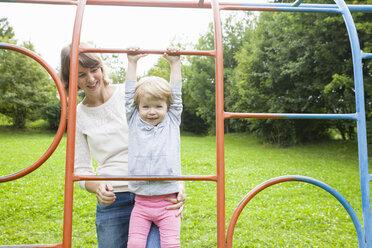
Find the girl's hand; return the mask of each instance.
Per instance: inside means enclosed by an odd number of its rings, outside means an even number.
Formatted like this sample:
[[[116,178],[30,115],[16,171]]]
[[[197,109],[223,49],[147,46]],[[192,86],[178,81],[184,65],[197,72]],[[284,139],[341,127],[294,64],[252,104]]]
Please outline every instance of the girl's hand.
[[[137,63],[140,58],[147,56],[147,54],[142,54],[136,53],[139,49],[139,47],[132,47],[128,48],[127,58],[128,60],[128,65],[126,73],[126,80],[129,81],[136,81],[137,79]]]
[[[143,57],[147,56],[147,54],[142,54],[136,53],[139,49],[139,47],[130,47],[126,49],[130,51],[127,54],[128,59],[128,63],[137,63],[138,60]]]
[[[98,201],[103,205],[109,205],[113,203],[116,199],[116,196],[113,191],[115,191],[114,190],[111,184],[106,182],[101,182],[103,183],[100,183],[96,191],[96,196]]]
[[[180,50],[180,48],[176,47],[170,47],[168,48],[167,49],[168,53],[164,53],[163,56],[166,59],[172,64],[176,62],[179,62],[180,60],[180,55],[173,54],[179,52]]]

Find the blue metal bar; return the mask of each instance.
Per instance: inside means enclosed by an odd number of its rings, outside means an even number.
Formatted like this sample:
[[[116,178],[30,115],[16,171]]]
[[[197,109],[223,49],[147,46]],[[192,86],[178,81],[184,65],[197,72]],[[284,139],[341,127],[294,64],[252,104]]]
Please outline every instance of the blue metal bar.
[[[296,175],[287,175],[269,179],[257,186],[248,193],[239,204],[233,215],[228,228],[228,233],[227,237],[228,247],[232,247],[232,234],[231,230],[234,230],[235,224],[242,210],[245,208],[249,201],[253,199],[257,194],[261,192],[265,189],[276,184],[294,181],[298,181],[312,184],[321,188],[327,191],[339,201],[348,213],[354,225],[357,235],[359,248],[365,248],[364,243],[364,235],[362,227],[360,222],[354,210],[344,197],[340,193],[330,186],[316,179],[304,176]]]
[[[271,11],[291,12],[308,12],[327,13],[334,13],[339,14],[343,13],[338,9],[334,8],[319,8],[313,7],[315,8],[307,7],[277,7],[273,9],[275,10],[270,10]],[[262,11],[265,11],[263,8]],[[269,8],[267,9],[269,10]]]
[[[309,118],[316,119],[351,119],[356,120],[357,118],[357,114],[278,114],[278,116],[294,119],[311,119]]]
[[[309,177],[299,176],[289,176],[294,178],[295,180],[300,181],[306,182],[317,186],[325,190],[335,197],[343,206],[351,217],[353,223],[356,230],[358,239],[359,247],[360,248],[364,247],[364,239],[363,235],[364,233],[359,220],[354,210],[344,197],[336,190],[330,186],[318,180]]]
[[[348,119],[357,120],[359,115],[355,113],[351,114],[309,114],[287,113],[239,113],[225,112],[225,119],[236,118],[268,118],[289,119]]]
[[[235,5],[223,5],[225,6],[221,6],[221,10],[232,10],[253,11],[270,11],[275,12],[273,11],[290,12],[311,12],[328,13],[332,13],[341,14],[340,10],[336,8],[321,8],[314,6],[310,7],[306,7],[300,6],[302,7],[282,6],[276,6],[274,7],[261,5],[263,6],[241,5],[243,6]]]
[[[365,245],[366,248],[372,248],[372,221],[369,178],[368,165],[367,138],[365,112],[365,106],[363,82],[362,61],[362,55],[359,43],[359,41],[355,25],[348,7],[343,0],[335,0],[336,4],[339,6],[343,13],[343,17],[347,28],[351,45],[354,77],[355,91],[356,111],[358,114],[357,126],[358,148],[359,165],[362,203]]]
[[[372,53],[363,53],[362,51],[362,59],[372,59]]]
[[[264,3],[266,4],[260,3],[248,3],[244,4],[240,5],[246,6],[255,7],[270,7],[274,8],[287,7],[295,7],[294,4],[288,3]],[[372,5],[347,5],[347,7],[350,11],[351,12],[357,12],[372,13]],[[338,9],[338,5],[328,4],[301,4],[301,7],[308,8],[334,8]],[[232,5],[232,3],[219,3],[222,7],[226,4]],[[240,4],[235,4],[235,5],[239,5]]]

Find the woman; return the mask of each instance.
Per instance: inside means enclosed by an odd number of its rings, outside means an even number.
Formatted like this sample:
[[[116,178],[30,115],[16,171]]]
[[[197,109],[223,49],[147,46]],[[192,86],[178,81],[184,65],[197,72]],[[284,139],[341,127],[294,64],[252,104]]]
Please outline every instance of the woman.
[[[77,111],[75,149],[75,173],[82,175],[93,175],[97,174],[102,176],[113,175],[128,175],[128,127],[125,114],[125,89],[123,84],[114,85],[110,83],[100,55],[93,53],[83,53],[79,55],[78,89],[84,91],[85,96],[82,102],[78,104]],[[106,248],[127,247],[129,220],[134,202],[134,194],[128,192],[128,181],[79,181],[78,185],[89,192],[96,194],[97,199],[96,222],[96,228],[99,248]],[[61,77],[66,89],[69,87],[70,57],[71,47],[67,46],[61,51]],[[146,246],[152,248],[160,248],[159,233],[157,226],[152,226]],[[180,209],[178,216],[181,212],[185,199],[185,190],[183,186],[170,209]],[[96,169],[92,166],[92,156],[98,164]],[[81,44],[80,47],[90,47],[86,44]]]

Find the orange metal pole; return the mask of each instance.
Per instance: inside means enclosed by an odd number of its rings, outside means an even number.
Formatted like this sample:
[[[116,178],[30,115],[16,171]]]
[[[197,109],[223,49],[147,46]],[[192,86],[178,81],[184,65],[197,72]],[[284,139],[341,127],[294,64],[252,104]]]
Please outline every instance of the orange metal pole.
[[[86,0],[80,0],[77,7],[73,32],[72,44],[71,45],[71,50],[69,88],[68,120],[67,138],[66,159],[65,184],[64,218],[63,241],[63,248],[71,248],[72,230],[72,222],[73,200],[73,188],[74,180],[73,182],[74,162],[75,139],[76,117],[77,91],[77,85],[78,63],[80,39],[82,22]]]
[[[223,76],[223,53],[222,32],[220,16],[220,11],[219,6],[217,0],[212,0],[212,6],[214,17],[215,48],[216,54],[215,61],[216,85],[215,83],[216,91],[216,141],[217,145],[216,149],[217,155],[217,246],[221,248],[226,246],[225,239],[225,182],[224,159],[224,121]]]
[[[119,180],[131,181],[140,180],[147,180],[151,181],[158,180],[193,180],[198,181],[196,180],[203,181],[217,181],[217,175],[197,176],[193,175],[189,176],[140,176],[91,176],[77,175],[73,175],[73,179],[74,181],[89,180],[108,180],[112,181]]]
[[[62,244],[41,244],[39,245],[0,245],[0,248],[62,248]]]
[[[5,1],[6,2],[22,3],[39,4],[50,4],[67,5],[76,5],[78,2],[75,0],[14,0],[10,1]],[[3,1],[5,0],[0,1],[1,2],[5,2]]]
[[[157,54],[161,55],[165,53],[169,53],[169,51],[165,50],[155,50],[141,49],[137,50],[134,52],[127,49],[117,48],[80,48],[80,52],[83,53],[131,53],[135,53],[140,54],[138,53],[149,54]],[[206,51],[197,50],[193,51],[179,51],[174,53],[174,54],[185,55],[208,56],[215,56],[215,52],[214,50]]]
[[[203,6],[199,6],[199,1],[189,2],[191,1],[164,1],[142,0],[130,0],[126,1],[120,0],[88,0],[86,4],[99,5],[114,5],[121,6],[126,5],[124,6],[153,7],[162,7],[183,8],[210,8],[210,3],[203,4]]]

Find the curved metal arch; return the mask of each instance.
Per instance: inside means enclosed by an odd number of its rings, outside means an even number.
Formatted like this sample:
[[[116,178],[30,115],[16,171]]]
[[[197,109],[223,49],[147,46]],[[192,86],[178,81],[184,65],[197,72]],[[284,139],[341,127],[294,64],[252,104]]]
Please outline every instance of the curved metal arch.
[[[29,50],[19,46],[12,44],[4,43],[0,43],[0,49],[4,49],[11,50],[21,53],[35,60],[46,69],[53,79],[57,87],[59,93],[61,105],[61,113],[59,125],[58,129],[54,138],[51,144],[44,154],[36,161],[28,167],[18,172],[0,177],[0,183],[6,182],[20,178],[30,173],[35,170],[39,167],[48,159],[58,146],[59,143],[63,136],[65,130],[66,124],[67,98],[63,85],[60,79],[57,74],[52,67],[43,60],[40,56],[33,52]]]
[[[232,247],[233,239],[233,235],[236,223],[241,213],[250,200],[256,195],[265,189],[273,185],[280,183],[292,181],[297,181],[309,183],[319,187],[325,190],[335,197],[343,206],[346,210],[350,216],[352,220],[357,233],[359,248],[364,247],[364,236],[362,227],[358,218],[354,210],[344,197],[340,193],[330,186],[318,180],[309,177],[294,175],[290,176],[285,176],[273,178],[257,186],[248,193],[239,204],[233,214],[228,226],[227,235],[227,247]]]

